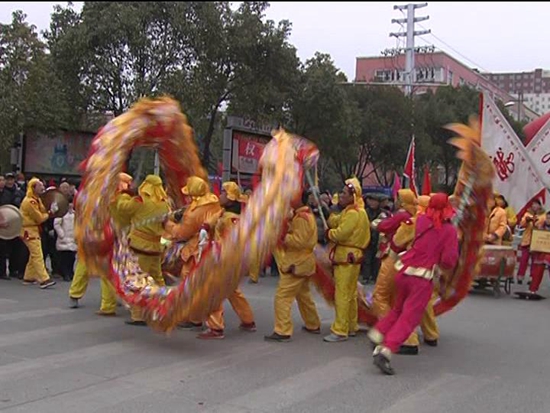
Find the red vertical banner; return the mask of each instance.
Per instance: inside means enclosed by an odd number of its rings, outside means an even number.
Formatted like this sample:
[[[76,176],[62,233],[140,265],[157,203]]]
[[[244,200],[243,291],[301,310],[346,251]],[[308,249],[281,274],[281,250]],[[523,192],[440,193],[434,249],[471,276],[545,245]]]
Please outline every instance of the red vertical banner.
[[[430,171],[428,165],[425,165],[424,170],[424,174],[422,186],[422,195],[430,195],[432,191]]]
[[[408,179],[409,183],[409,187],[413,192],[418,197],[418,190],[417,192],[415,181],[416,181],[415,170],[415,139],[413,135],[409,148],[405,165],[404,167],[403,176]]]

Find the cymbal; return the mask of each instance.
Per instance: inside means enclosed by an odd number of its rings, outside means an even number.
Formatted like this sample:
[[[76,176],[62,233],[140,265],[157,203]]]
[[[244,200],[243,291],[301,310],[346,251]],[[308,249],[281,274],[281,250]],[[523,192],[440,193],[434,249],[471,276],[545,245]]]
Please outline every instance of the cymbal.
[[[63,193],[57,189],[53,188],[54,189],[47,190],[40,196],[45,206],[48,211],[50,210],[53,203],[57,203],[58,211],[52,216],[55,218],[60,218],[64,216],[68,212],[69,206],[69,201],[67,197]]]
[[[22,216],[19,209],[12,205],[4,205],[0,207],[0,222],[6,223],[8,225],[4,228],[0,228],[0,239],[8,240],[13,239],[20,236],[22,227]]]

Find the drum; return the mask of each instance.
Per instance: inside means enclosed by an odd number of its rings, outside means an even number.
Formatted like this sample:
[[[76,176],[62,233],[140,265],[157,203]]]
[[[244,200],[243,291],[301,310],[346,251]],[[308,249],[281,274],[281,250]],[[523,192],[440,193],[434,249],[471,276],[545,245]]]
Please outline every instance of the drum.
[[[516,264],[516,252],[512,246],[483,245],[483,256],[481,264],[481,270],[478,277],[488,278],[492,277],[499,278],[497,277],[513,278]]]

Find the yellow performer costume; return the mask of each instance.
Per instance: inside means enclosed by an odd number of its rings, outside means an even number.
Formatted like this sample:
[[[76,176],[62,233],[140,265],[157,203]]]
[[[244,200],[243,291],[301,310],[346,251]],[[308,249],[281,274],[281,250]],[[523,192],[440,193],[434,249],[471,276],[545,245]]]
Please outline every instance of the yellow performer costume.
[[[131,198],[129,194],[123,193],[129,189],[133,180],[132,176],[121,172],[118,176],[119,180],[118,185],[117,192],[110,204],[110,214],[116,226],[120,228],[126,227],[130,225],[130,219],[122,214],[117,209],[118,200],[123,198],[127,199]],[[85,264],[82,260],[78,260],[76,266],[75,273],[69,291],[69,295],[71,302],[71,308],[78,308],[78,302],[84,295],[87,289],[89,281],[89,275]],[[111,284],[103,278],[100,279],[101,295],[101,304],[99,309],[96,314],[102,316],[112,316],[116,315],[116,294]]]
[[[200,233],[205,223],[209,222],[219,216],[222,212],[218,197],[210,191],[208,183],[198,176],[193,176],[188,179],[186,186],[182,190],[183,194],[192,198],[192,201],[185,211],[181,223],[168,222],[167,227],[171,240],[176,241],[184,241],[186,242],[181,251],[181,258],[183,262],[181,273],[182,280],[184,280],[189,276],[194,265],[198,263],[201,249],[199,246]],[[193,328],[202,326],[201,320],[186,320],[178,326],[182,328]]]
[[[222,186],[222,193],[220,197],[220,202],[224,209],[219,217],[213,216],[207,224],[208,228],[214,226],[214,242],[219,245],[231,230],[239,223],[241,204],[246,201],[246,196],[242,195],[239,186],[233,182],[225,182]],[[256,331],[253,311],[249,303],[238,287],[228,298],[228,300],[241,322],[240,327],[241,330],[252,332]],[[208,330],[198,335],[197,338],[202,339],[223,339],[225,326],[224,317],[223,303],[221,303],[219,309],[210,315],[207,321]]]
[[[293,331],[293,327],[291,313],[293,301],[296,299],[300,313],[305,325],[302,330],[315,334],[320,334],[320,319],[314,302],[311,296],[309,284],[310,276],[314,274],[316,269],[314,250],[317,243],[317,227],[314,215],[307,205],[308,194],[304,193],[300,202],[294,206],[296,210],[289,224],[289,229],[280,247],[275,251],[275,255],[280,275],[279,282],[274,301],[275,319],[274,331],[270,336],[265,336],[265,340],[272,341],[290,341]]]
[[[117,213],[125,216],[134,224],[139,224],[140,226],[132,229],[129,235],[131,250],[136,254],[141,270],[149,274],[157,284],[164,286],[164,281],[161,270],[161,237],[164,232],[164,226],[162,222],[154,222],[144,225],[140,223],[155,216],[163,215],[169,213],[170,209],[168,202],[168,197],[164,190],[161,178],[155,175],[148,175],[139,188],[137,198],[123,193],[117,201]],[[131,320],[125,323],[132,325],[146,325],[142,318],[142,310],[132,306],[131,311]]]
[[[22,228],[21,237],[29,251],[29,259],[24,273],[23,284],[29,285],[38,282],[42,290],[57,284],[55,281],[51,280],[45,266],[41,242],[40,231],[40,227],[55,211],[47,211],[40,197],[44,191],[44,185],[39,179],[33,178],[29,182],[26,195],[21,204],[20,209],[22,217]]]
[[[347,340],[349,335],[354,336],[358,330],[357,297],[357,286],[361,263],[365,249],[370,241],[370,223],[364,207],[361,185],[355,177],[345,181],[345,185],[339,197],[340,205],[344,207],[343,211],[331,219],[329,224],[331,228],[327,232],[328,241],[334,244],[330,254],[334,270],[335,288],[335,320],[331,328],[331,334],[323,338],[328,342],[337,342]]]
[[[214,216],[218,216],[222,211],[218,198],[215,194],[211,193],[207,182],[198,176],[193,176],[188,179],[187,184],[182,190],[183,194],[192,198],[192,201],[183,214],[182,222],[177,224],[169,222],[167,228],[173,241],[187,241],[181,252],[181,257],[183,261],[181,276],[183,280],[188,277],[194,265],[198,262],[199,252],[199,235],[204,223],[209,222]]]

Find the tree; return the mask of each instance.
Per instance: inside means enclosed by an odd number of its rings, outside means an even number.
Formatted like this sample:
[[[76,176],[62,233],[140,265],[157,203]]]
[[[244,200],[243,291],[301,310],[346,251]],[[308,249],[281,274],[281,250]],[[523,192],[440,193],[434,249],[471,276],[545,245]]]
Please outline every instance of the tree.
[[[0,147],[5,150],[11,145],[15,137],[31,128],[39,129],[46,133],[67,125],[68,117],[68,107],[60,92],[60,80],[53,69],[51,59],[46,53],[46,45],[39,39],[35,26],[27,23],[25,14],[20,11],[15,11],[12,16],[12,24],[0,24]]]
[[[447,142],[454,134],[445,129],[445,125],[456,122],[467,123],[469,116],[479,113],[479,92],[466,86],[455,88],[451,86],[439,87],[435,93],[429,91],[425,94],[418,97],[415,103],[415,120],[418,126],[431,140],[433,151],[432,162],[442,167],[444,171],[444,185],[448,188],[455,186],[459,163],[456,157],[454,148]]]
[[[191,53],[193,60],[191,67],[176,72],[168,79],[166,88],[183,103],[189,114],[195,128],[202,137],[202,161],[209,166],[211,154],[211,142],[221,110],[227,107],[227,112],[252,118],[258,121],[284,121],[288,105],[288,97],[296,84],[298,60],[294,46],[289,45],[290,24],[285,20],[276,25],[271,21],[265,21],[264,11],[269,5],[265,2],[243,2],[237,10],[232,10],[229,2],[197,2],[192,5],[193,13],[190,24],[193,35]]]
[[[525,134],[523,129],[527,124],[529,122],[523,121],[518,121],[515,116],[512,115],[509,110],[502,101],[498,100],[496,102],[498,108],[504,116],[514,131],[523,143],[525,140]]]
[[[349,99],[345,88],[346,76],[336,67],[328,54],[316,53],[314,57],[306,61],[301,67],[299,84],[290,101],[290,112],[291,116],[290,129],[297,133],[315,142],[321,151],[322,160],[320,173],[322,180],[328,180],[328,175],[334,171],[324,158],[329,159],[334,165],[341,179],[347,179],[351,174],[355,174],[355,168],[359,154],[351,148],[358,147],[357,142],[358,132],[357,128],[358,118],[358,111],[353,102]]]

